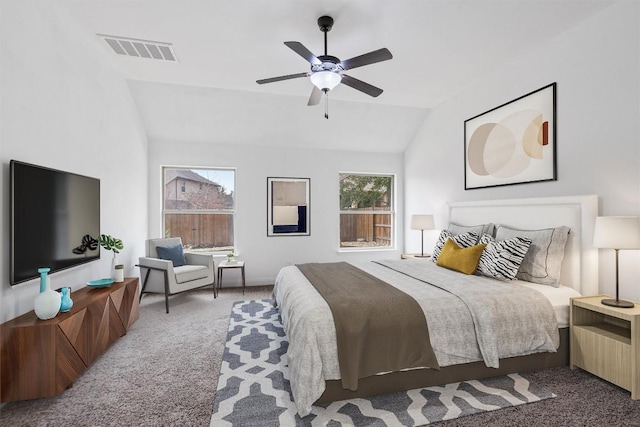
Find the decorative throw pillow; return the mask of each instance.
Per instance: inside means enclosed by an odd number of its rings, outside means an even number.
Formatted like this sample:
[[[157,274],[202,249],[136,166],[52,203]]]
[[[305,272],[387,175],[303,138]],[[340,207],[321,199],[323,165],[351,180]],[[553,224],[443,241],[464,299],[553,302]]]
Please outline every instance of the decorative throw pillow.
[[[554,228],[535,230],[518,230],[503,226],[498,226],[496,233],[496,240],[506,240],[517,236],[529,238],[532,242],[529,250],[523,261],[516,278],[536,283],[557,287],[559,286],[560,272],[561,265],[564,255],[565,246],[567,241],[570,228],[565,226]]]
[[[466,226],[451,222],[449,224],[447,229],[454,235],[458,235],[467,232],[472,232],[476,233],[479,237],[486,234],[493,236],[494,230],[495,227],[493,223],[482,224],[473,226]]]
[[[463,248],[458,245],[450,238],[448,238],[444,245],[436,263],[439,266],[469,275],[475,272],[480,258],[486,245],[487,244],[480,244],[469,247]]]
[[[517,237],[500,241],[496,241],[491,235],[485,234],[480,239],[480,243],[485,243],[486,247],[480,258],[477,270],[481,275],[499,279],[513,280],[517,275],[519,268],[529,249],[532,242],[529,238]]]
[[[160,246],[156,247],[157,253],[160,259],[168,260],[172,261],[174,267],[182,266],[186,264],[186,261],[182,245],[178,245],[168,246]]]
[[[450,231],[446,230],[442,230],[437,241],[433,250],[431,258],[433,262],[437,262],[438,257],[447,239],[450,238],[459,246],[463,248],[469,247],[475,245],[477,242],[479,237],[476,233],[472,232],[468,232],[453,236]]]

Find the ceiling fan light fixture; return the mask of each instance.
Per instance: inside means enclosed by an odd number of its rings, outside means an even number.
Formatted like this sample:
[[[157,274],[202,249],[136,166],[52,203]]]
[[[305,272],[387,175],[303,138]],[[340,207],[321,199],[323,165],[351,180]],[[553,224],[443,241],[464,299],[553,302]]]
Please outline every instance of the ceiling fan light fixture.
[[[335,72],[331,71],[318,71],[311,74],[310,78],[312,83],[319,89],[325,91],[325,90],[329,91],[335,88],[341,81],[341,75]]]

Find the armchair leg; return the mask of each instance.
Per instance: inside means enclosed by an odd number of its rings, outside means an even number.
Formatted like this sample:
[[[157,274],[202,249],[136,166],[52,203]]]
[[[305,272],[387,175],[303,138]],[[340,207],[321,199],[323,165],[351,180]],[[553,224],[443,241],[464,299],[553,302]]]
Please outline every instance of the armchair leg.
[[[139,301],[141,301],[142,296],[145,290],[149,276],[151,270],[147,268],[146,272],[142,287],[140,292]]]
[[[168,315],[169,311],[169,301],[168,303],[169,292],[168,275],[167,271],[164,271],[164,275],[165,293],[165,300],[166,312]]]
[[[138,267],[147,269],[144,279],[142,288],[140,292],[140,299],[141,299],[146,287],[151,270],[162,271],[164,275],[164,286],[166,314],[170,313],[169,312],[169,297],[171,294],[169,290],[169,283],[168,272],[167,270],[155,267],[141,266],[143,265],[136,264],[137,268]]]

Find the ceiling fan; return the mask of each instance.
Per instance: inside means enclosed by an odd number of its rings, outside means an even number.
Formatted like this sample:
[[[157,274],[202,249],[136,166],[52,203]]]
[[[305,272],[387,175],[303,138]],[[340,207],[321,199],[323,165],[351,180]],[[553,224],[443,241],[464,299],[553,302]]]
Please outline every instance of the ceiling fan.
[[[383,48],[355,57],[342,61],[338,58],[327,54],[327,34],[332,28],[334,21],[330,16],[322,16],[317,21],[319,28],[324,34],[324,55],[316,56],[307,49],[301,42],[292,41],[283,43],[310,63],[310,71],[258,80],[257,84],[263,84],[304,77],[309,77],[314,86],[308,102],[308,106],[317,105],[320,101],[323,92],[327,93],[341,83],[374,97],[378,96],[384,91],[372,85],[342,73],[343,71],[391,59],[392,55],[388,49]],[[325,109],[325,118],[328,118],[328,113]]]

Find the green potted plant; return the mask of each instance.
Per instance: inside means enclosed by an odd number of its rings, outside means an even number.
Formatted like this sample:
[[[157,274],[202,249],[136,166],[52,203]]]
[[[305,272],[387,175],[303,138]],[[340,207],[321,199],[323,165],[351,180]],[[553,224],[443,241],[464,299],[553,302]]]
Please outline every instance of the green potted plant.
[[[99,242],[101,246],[107,250],[110,250],[114,252],[114,256],[121,250],[123,249],[123,244],[122,240],[106,234],[101,234],[99,238]]]
[[[232,251],[227,254],[227,262],[228,264],[232,264],[235,263],[235,258],[234,260],[235,255],[233,251]]]

